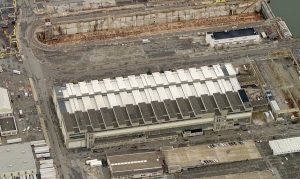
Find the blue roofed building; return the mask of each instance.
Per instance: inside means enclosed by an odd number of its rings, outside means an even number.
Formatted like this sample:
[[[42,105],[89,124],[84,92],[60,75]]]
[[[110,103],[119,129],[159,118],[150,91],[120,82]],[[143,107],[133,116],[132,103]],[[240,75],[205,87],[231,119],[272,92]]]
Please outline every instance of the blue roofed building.
[[[225,31],[211,32],[207,32],[206,35],[206,43],[209,44],[210,47],[216,47],[216,48],[220,47],[238,45],[243,45],[259,43],[261,40],[260,35],[252,28],[244,28],[246,29],[241,29]]]

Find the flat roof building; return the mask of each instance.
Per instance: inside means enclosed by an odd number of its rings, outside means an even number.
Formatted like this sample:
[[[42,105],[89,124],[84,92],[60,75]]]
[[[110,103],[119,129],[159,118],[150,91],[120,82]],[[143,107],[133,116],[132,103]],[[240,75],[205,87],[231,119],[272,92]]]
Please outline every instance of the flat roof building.
[[[208,147],[208,145],[198,145],[185,147],[175,148],[171,147],[162,149],[162,154],[168,169],[169,173],[181,172],[183,170],[187,170],[191,168],[199,167],[205,165],[204,160],[215,160],[214,164],[226,163],[231,162],[247,160],[262,158],[253,140],[243,141],[242,145],[241,143],[235,142],[235,145],[225,145],[217,147]],[[216,145],[218,144],[213,144]]]
[[[9,178],[20,177],[32,175],[36,175],[37,171],[35,161],[30,144],[31,143],[19,143],[17,144],[12,144],[0,146],[0,160],[1,158],[0,167],[0,179]]]
[[[0,132],[1,136],[17,135],[17,127],[15,119],[13,115],[13,108],[12,108],[9,96],[8,90],[4,88],[0,87]]]
[[[237,80],[234,67],[229,64],[218,64],[210,67],[204,66],[197,68],[181,69],[174,71],[166,71],[162,73],[157,72],[150,75],[142,74],[138,76],[118,77],[114,79],[94,80],[90,82],[80,82],[77,84],[69,83],[64,86],[56,86],[53,90],[53,99],[56,111],[67,148],[85,147],[94,149],[107,147],[111,146],[126,145],[130,143],[144,142],[161,139],[176,137],[183,131],[196,129],[207,130],[223,130],[237,128],[241,125],[247,124],[251,122],[252,108],[247,96]]]
[[[260,42],[260,35],[252,28],[244,28],[246,29],[241,29],[225,31],[211,32],[207,32],[206,35],[206,42],[212,47],[220,47],[237,45],[246,44],[251,44]]]
[[[142,153],[138,153],[128,154],[119,155],[107,156],[107,159],[108,163],[112,176],[112,178],[138,178],[147,177],[160,176],[163,174],[163,170],[162,166],[161,161],[157,153],[158,152],[146,152]]]

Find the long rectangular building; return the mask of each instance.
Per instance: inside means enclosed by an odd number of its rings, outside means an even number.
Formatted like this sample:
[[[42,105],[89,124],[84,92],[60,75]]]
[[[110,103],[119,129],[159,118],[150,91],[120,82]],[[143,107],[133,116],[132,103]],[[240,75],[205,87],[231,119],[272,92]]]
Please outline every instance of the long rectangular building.
[[[107,160],[109,168],[111,172],[112,176],[111,178],[125,179],[126,178],[151,178],[160,177],[163,175],[163,171],[162,162],[159,156],[156,151],[150,151],[152,152],[134,153],[129,154],[115,155],[107,156]]]
[[[10,99],[9,94],[7,89],[0,87],[0,132],[1,136],[5,136],[16,135],[18,131],[17,132],[17,127],[14,115],[13,114],[13,110]]]
[[[94,80],[90,82],[80,82],[77,84],[69,83],[64,86],[56,86],[53,90],[53,99],[66,146],[69,148],[85,147],[94,149],[140,142],[146,142],[156,140],[176,138],[183,131],[196,129],[207,130],[221,130],[237,128],[241,125],[247,124],[251,122],[252,110],[248,97],[237,81],[236,74],[232,64],[217,64],[209,67],[205,66],[198,68],[181,69],[174,71],[167,71],[163,73],[154,73],[150,75],[142,74],[138,76],[118,77],[114,79]]]
[[[225,31],[211,32],[207,32],[206,35],[206,39],[207,45],[208,43],[210,47],[214,47],[218,48],[222,47],[238,45],[243,45],[259,43],[261,41],[260,36],[253,28],[246,28],[244,29],[240,29]]]

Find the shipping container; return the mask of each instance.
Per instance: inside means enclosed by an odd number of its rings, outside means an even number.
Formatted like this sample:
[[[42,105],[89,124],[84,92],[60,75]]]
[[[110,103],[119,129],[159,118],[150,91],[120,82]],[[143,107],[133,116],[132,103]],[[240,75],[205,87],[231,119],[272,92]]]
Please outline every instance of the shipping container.
[[[43,147],[48,145],[45,143],[37,143],[39,144],[34,144],[34,147]]]
[[[41,179],[56,179],[56,175],[44,175],[46,176],[41,176]]]
[[[18,143],[22,141],[22,139],[20,138],[14,138],[16,139],[11,139],[7,140],[8,145],[9,144]]]
[[[55,168],[53,167],[51,168],[46,168],[40,169],[40,172],[53,171],[55,171]]]
[[[36,158],[40,159],[41,158],[49,158],[50,157],[50,153],[37,153],[36,156]]]
[[[261,34],[262,38],[266,39],[267,38],[267,34],[265,32],[261,32]]]
[[[40,165],[45,164],[52,163],[53,164],[54,163],[53,159],[50,159],[46,160],[42,160],[38,161],[40,162]]]
[[[45,175],[41,176],[41,179],[56,179],[56,175],[48,174],[50,175]]]
[[[100,161],[91,161],[90,165],[91,167],[98,166],[102,166],[102,162]]]
[[[46,175],[55,175],[57,173],[54,171],[44,171],[46,172],[41,172],[40,174],[45,176]]]
[[[52,170],[46,170],[48,171],[41,170],[40,173],[41,175],[54,174],[56,173],[53,167]]]
[[[19,110],[19,117],[22,118],[24,117],[23,111],[21,110]]]
[[[47,146],[43,146],[41,147],[37,147],[33,148],[36,150],[43,149],[49,149],[49,147]]]
[[[34,150],[36,154],[45,153],[49,153],[49,147],[47,146],[43,146],[45,147],[38,147],[34,148]]]
[[[44,165],[40,165],[40,169],[51,168],[55,167],[52,165],[54,164],[42,164]]]
[[[46,174],[41,174],[41,178],[45,177],[44,178],[52,177],[56,177],[56,173],[44,173]]]
[[[89,164],[93,161],[97,161],[97,159],[92,159],[90,160],[86,160],[86,164],[89,165],[91,165]]]
[[[30,144],[33,145],[37,143],[45,142],[45,140],[39,140],[37,141],[31,141]]]

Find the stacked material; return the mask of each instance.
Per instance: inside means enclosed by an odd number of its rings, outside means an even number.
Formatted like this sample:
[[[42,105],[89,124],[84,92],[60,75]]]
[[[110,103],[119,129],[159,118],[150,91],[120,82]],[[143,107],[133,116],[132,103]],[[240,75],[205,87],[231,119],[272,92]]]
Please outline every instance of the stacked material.
[[[39,141],[32,141],[31,144],[33,146],[35,155],[36,155],[36,158],[39,159],[40,167],[39,166],[40,170],[41,179],[56,179],[56,171],[54,167],[54,164],[53,159],[50,159],[50,149],[47,145],[44,139]]]
[[[54,166],[53,159],[50,159],[46,160],[41,160],[40,163],[40,169],[41,179],[55,179],[56,177],[56,172]]]

